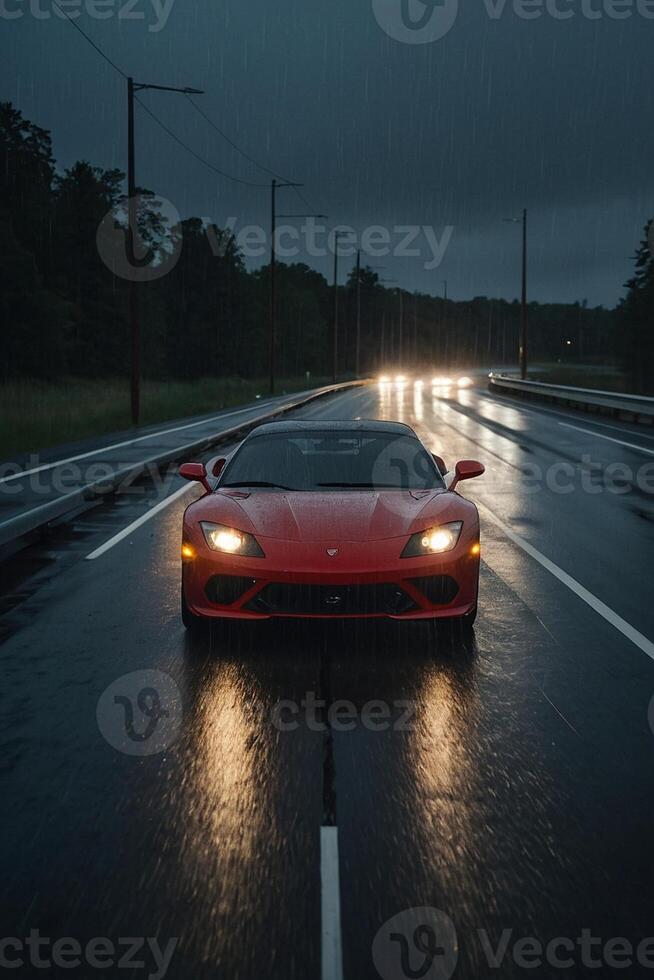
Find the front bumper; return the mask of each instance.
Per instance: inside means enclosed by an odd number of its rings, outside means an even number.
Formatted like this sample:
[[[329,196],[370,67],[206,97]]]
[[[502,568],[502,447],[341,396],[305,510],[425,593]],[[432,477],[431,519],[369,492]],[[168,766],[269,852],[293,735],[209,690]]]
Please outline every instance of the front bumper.
[[[479,567],[478,536],[476,529],[463,534],[455,549],[444,555],[404,559],[398,558],[403,544],[396,539],[363,544],[355,542],[338,543],[338,555],[329,556],[327,552],[334,542],[298,543],[259,538],[266,557],[255,559],[227,555],[209,550],[199,529],[192,528],[185,531],[183,567],[183,589],[188,608],[197,616],[254,620],[276,618],[383,618],[410,620],[463,616],[472,611],[477,603]]]

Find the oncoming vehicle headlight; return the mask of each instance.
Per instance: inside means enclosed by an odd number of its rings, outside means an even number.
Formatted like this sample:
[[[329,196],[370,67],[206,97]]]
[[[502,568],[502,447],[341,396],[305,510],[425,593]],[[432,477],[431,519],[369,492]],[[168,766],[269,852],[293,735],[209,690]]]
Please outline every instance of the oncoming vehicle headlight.
[[[224,525],[206,522],[201,522],[201,527],[208,546],[215,551],[249,557],[265,557],[264,553],[254,536],[248,533]]]
[[[428,528],[424,531],[412,535],[404,549],[401,556],[403,558],[445,553],[453,550],[459,539],[463,525],[461,520]]]

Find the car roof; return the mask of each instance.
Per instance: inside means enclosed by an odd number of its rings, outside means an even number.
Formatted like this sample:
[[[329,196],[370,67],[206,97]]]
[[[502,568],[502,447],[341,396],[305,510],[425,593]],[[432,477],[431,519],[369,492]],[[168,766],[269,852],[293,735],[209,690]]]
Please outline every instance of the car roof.
[[[403,423],[393,421],[371,420],[315,420],[309,421],[285,420],[263,423],[251,431],[248,438],[252,438],[264,435],[287,432],[298,434],[304,430],[317,432],[379,432],[394,433],[398,435],[410,435],[417,439],[417,435],[411,427]]]

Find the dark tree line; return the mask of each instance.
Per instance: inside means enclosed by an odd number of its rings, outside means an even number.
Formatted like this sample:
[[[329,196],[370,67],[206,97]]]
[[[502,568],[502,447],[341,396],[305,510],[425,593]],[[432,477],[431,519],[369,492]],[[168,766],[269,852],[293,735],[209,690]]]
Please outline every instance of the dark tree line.
[[[2,316],[2,378],[118,377],[128,373],[127,282],[103,264],[96,245],[97,229],[108,211],[122,208],[124,174],[80,161],[61,174],[55,167],[49,133],[25,119],[10,103],[0,103],[0,312]],[[144,373],[151,378],[191,379],[203,376],[265,377],[268,366],[268,266],[249,272],[235,243],[221,228],[206,228],[198,218],[188,218],[175,230],[182,242],[179,261],[164,277],[139,284]],[[361,274],[361,372],[393,366],[515,363],[520,316],[519,303],[481,297],[458,303],[383,286],[373,270],[364,267]],[[651,388],[653,283],[652,260],[646,240],[641,246],[627,298],[616,311],[586,308],[586,304],[529,304],[530,356],[535,360],[577,359],[600,361],[620,354],[631,367],[640,389]],[[278,264],[278,326],[277,367],[279,376],[329,375],[332,364],[333,289],[323,276],[303,263]],[[354,373],[356,345],[356,278],[354,270],[339,291],[341,373]],[[151,206],[140,232],[156,251],[164,221]]]
[[[621,354],[631,373],[633,390],[640,393],[654,394],[654,218],[647,223],[644,229],[644,236],[635,254],[635,271],[633,276],[625,285],[628,291],[626,297],[619,306],[617,312]]]

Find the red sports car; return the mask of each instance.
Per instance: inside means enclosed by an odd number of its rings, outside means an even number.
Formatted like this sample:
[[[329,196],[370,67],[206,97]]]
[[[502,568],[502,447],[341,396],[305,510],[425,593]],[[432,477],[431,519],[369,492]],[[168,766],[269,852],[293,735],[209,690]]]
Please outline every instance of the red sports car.
[[[253,620],[274,617],[389,617],[394,619],[455,618],[471,626],[477,611],[479,564],[479,521],[476,506],[454,491],[458,482],[485,472],[482,463],[460,460],[448,488],[442,459],[430,454],[410,427],[396,422],[368,421],[311,422],[283,421],[264,424],[253,430],[229,459],[216,461],[211,472],[220,479],[212,489],[203,463],[186,463],[179,469],[182,476],[202,483],[207,493],[185,510],[182,549],[182,619],[189,629],[210,618]]]

